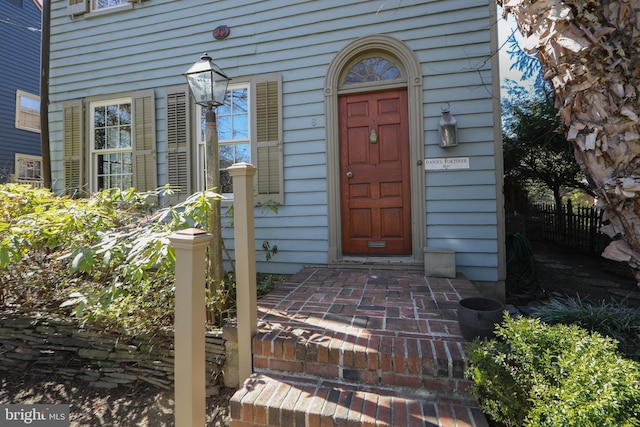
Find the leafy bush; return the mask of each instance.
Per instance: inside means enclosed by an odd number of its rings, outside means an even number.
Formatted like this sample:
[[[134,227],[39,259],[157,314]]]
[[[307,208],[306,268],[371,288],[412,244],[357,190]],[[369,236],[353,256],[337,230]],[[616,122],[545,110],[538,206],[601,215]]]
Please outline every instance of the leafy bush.
[[[0,304],[17,309],[36,309],[54,311],[60,307],[67,311],[71,309],[83,323],[89,321],[132,333],[173,326],[173,297],[175,253],[167,238],[175,231],[190,227],[207,228],[207,212],[217,194],[207,191],[195,193],[176,206],[151,211],[146,199],[168,189],[152,193],[141,193],[136,191],[104,190],[85,200],[54,196],[50,191],[23,185],[0,185]],[[234,291],[232,282],[227,282],[218,294],[207,296],[206,307],[223,307],[213,317],[219,325],[228,312],[227,301]],[[265,243],[264,250],[274,255],[277,247]]]
[[[625,307],[613,302],[602,301],[594,303],[579,298],[552,299],[533,309],[532,315],[539,318],[544,322],[550,324],[559,324],[576,325],[593,332],[597,332],[615,339],[619,344],[619,350],[629,358],[640,359],[640,311],[636,308]]]
[[[505,314],[504,323],[496,328],[497,340],[477,340],[468,348],[468,376],[475,382],[472,391],[478,398],[485,413],[502,426],[624,427],[640,425],[640,366],[634,361],[621,357],[616,350],[616,344],[613,339],[589,332],[575,325],[547,325],[536,319],[521,318],[514,320]]]
[[[146,332],[173,327],[175,262],[175,253],[167,238],[175,231],[190,227],[207,229],[207,213],[218,194],[208,190],[193,194],[185,201],[172,207],[152,210],[147,200],[164,192],[171,194],[169,188],[162,188],[155,192],[142,193],[132,189],[125,191],[117,189],[105,190],[85,199],[74,199],[56,196],[46,189],[35,189],[28,185],[8,184],[0,187],[0,302],[7,309],[73,312],[83,324],[89,322],[129,333]],[[226,274],[224,286],[206,296],[205,304],[211,312],[212,327],[218,327],[230,313],[228,302],[234,300],[235,286],[233,274]],[[267,260],[277,253],[277,246],[262,242]],[[259,286],[261,291],[268,291],[274,280],[267,280]],[[275,205],[264,208],[277,212]]]
[[[84,321],[96,319],[125,330],[132,325],[143,329],[157,324],[164,325],[170,321],[173,308],[172,286],[173,252],[166,237],[175,229],[185,227],[177,221],[172,223],[152,214],[146,201],[153,193],[141,193],[134,191],[106,190],[86,199],[73,199],[55,196],[50,191],[23,185],[9,184],[0,186],[0,274],[2,281],[2,302],[7,306],[19,309],[37,309],[50,311],[58,305],[75,307],[75,314]]]
[[[30,251],[36,250],[48,254],[66,251],[70,248],[93,245],[100,237],[100,233],[124,223],[129,223],[131,219],[145,211],[143,197],[135,192],[124,193],[114,191],[98,193],[94,198],[73,200],[69,198],[55,196],[50,191],[43,189],[35,189],[28,185],[14,184],[0,185],[0,268],[6,268],[10,261],[19,261]]]

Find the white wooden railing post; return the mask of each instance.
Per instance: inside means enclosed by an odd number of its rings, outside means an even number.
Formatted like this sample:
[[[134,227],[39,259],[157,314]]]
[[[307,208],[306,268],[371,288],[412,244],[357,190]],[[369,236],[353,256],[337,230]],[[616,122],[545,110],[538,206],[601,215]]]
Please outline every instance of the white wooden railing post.
[[[255,246],[254,211],[253,178],[257,169],[252,165],[247,163],[237,163],[227,169],[233,178],[234,204],[235,264],[236,268],[237,318],[238,358],[238,371],[240,384],[253,373],[252,356],[252,338],[257,331],[256,261]]]
[[[206,312],[205,307],[206,249],[212,237],[202,230],[191,228],[174,233],[169,237],[171,244],[175,249],[176,261],[174,347],[175,403],[174,418],[176,427],[204,427],[206,422],[205,333]]]

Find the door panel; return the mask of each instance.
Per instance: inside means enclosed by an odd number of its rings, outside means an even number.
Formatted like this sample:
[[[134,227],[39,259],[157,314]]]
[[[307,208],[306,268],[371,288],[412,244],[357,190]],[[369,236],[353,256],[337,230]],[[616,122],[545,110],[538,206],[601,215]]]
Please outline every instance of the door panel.
[[[381,92],[347,95],[339,97],[340,135],[340,154],[342,237],[343,254],[380,255],[411,255],[411,216],[409,151],[406,89]]]

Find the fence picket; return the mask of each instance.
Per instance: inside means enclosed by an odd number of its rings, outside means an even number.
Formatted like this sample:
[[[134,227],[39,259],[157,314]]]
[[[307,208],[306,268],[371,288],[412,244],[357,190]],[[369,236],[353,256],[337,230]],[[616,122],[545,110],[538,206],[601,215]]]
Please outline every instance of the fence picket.
[[[530,205],[529,210],[530,217],[540,224],[541,229],[539,235],[544,239],[585,252],[594,252],[600,254],[609,243],[611,238],[598,231],[602,226],[602,210],[595,207],[578,206],[574,208],[569,200],[566,205],[557,210],[554,204],[539,203]]]

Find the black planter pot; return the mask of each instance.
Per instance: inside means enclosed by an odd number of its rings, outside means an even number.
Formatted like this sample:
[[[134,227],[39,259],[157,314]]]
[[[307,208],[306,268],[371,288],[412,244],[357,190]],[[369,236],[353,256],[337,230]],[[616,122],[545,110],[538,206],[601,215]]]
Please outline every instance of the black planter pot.
[[[504,309],[504,305],[498,301],[487,298],[475,297],[477,298],[468,298],[460,300],[460,305],[458,309],[458,321],[462,335],[466,340],[471,341],[477,338],[491,338],[495,337],[494,331],[495,325],[501,323]]]

